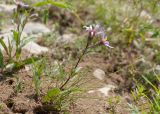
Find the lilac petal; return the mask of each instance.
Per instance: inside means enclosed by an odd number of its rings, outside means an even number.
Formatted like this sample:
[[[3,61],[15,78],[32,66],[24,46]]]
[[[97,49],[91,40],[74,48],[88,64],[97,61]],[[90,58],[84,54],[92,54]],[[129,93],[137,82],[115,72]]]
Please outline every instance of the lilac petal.
[[[97,23],[94,27],[96,31],[97,29],[97,32],[100,28],[100,25],[98,24]]]
[[[114,48],[111,46],[110,46],[108,41],[104,42],[104,45],[110,48]]]
[[[102,31],[101,38],[106,38],[107,36],[104,31],[103,33]]]
[[[99,38],[105,39],[107,36],[104,31],[103,31],[96,32],[96,35],[101,37]]]

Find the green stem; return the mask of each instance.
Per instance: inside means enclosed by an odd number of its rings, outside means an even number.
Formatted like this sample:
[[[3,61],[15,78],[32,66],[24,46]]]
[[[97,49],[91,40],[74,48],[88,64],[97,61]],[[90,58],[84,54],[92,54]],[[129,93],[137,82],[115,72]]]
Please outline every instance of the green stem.
[[[79,64],[86,52],[89,47],[89,46],[91,42],[91,38],[89,35],[88,40],[86,46],[83,51],[81,55],[73,68],[72,67],[71,73],[68,77],[66,81],[65,81],[63,85],[62,83],[62,87],[61,85],[60,89],[63,90],[64,86],[68,83],[73,76],[74,75],[74,71],[75,71]]]

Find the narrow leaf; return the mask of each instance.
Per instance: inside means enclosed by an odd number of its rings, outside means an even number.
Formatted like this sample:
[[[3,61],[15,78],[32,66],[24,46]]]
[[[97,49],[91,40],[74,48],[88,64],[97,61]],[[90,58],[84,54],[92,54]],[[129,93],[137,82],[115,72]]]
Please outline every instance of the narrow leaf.
[[[40,7],[48,4],[48,2],[46,1],[41,1],[43,2],[38,2],[32,5],[33,6]]]
[[[51,0],[47,0],[45,1],[44,1],[33,4],[33,6],[39,7],[50,4],[51,5],[56,6],[54,7],[65,8],[69,8],[70,10],[71,6],[70,5],[64,2],[59,2]]]
[[[154,85],[144,76],[142,76],[148,84],[149,84],[156,90],[154,91],[158,91],[158,88]]]
[[[6,45],[3,40],[3,38],[0,38],[0,43],[6,52],[8,56],[9,53],[8,52],[8,49]]]
[[[0,49],[0,68],[3,68],[4,66],[3,59],[3,55]]]
[[[65,3],[61,2],[58,2],[50,1],[50,4],[57,7],[62,8],[69,8],[69,5]]]

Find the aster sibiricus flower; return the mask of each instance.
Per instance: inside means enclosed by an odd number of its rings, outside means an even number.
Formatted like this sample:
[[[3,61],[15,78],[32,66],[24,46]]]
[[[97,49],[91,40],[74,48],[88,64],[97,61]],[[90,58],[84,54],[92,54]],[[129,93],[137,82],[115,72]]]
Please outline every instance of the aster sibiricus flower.
[[[104,29],[102,27],[101,28],[99,24],[95,25],[93,25],[85,26],[83,27],[85,28],[88,33],[89,31],[89,36],[93,38],[96,37],[98,37],[102,39],[100,40],[102,44],[103,43],[106,47],[112,48],[113,48],[113,47],[109,45],[109,41],[107,40],[107,36]]]

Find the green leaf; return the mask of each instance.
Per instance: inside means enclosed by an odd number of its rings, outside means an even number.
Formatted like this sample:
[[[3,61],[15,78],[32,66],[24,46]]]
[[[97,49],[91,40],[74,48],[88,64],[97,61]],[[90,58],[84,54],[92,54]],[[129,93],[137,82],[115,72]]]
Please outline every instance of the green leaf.
[[[12,57],[11,57],[13,46],[11,44],[11,42],[8,38],[8,48],[9,58],[11,61]]]
[[[16,47],[18,48],[19,42],[20,44],[19,33],[17,31],[13,30],[12,33],[13,31],[13,38],[16,43]]]
[[[14,62],[16,63],[16,69],[17,69],[25,65],[33,63],[33,61],[37,61],[41,58],[35,57],[30,57],[32,58],[27,58],[24,60],[18,62]]]
[[[65,3],[61,2],[58,2],[50,1],[50,4],[57,7],[62,8],[69,8],[69,5]]]
[[[144,42],[146,38],[145,37],[143,33],[139,33],[140,36],[143,42]]]
[[[39,7],[50,4],[51,5],[55,6],[56,7],[63,8],[67,8],[71,9],[71,6],[68,4],[64,2],[59,2],[51,0],[47,0],[45,1],[39,2],[35,4],[32,5],[38,7]]]
[[[144,76],[142,76],[145,81],[152,86],[155,90],[156,91],[158,91],[158,88],[154,85]]]
[[[5,69],[10,69],[5,71],[10,72],[16,71],[20,69],[26,65],[29,64],[31,64],[33,60],[36,61],[40,59],[41,58],[35,57],[30,57],[32,58],[28,58],[24,60],[16,62],[17,61],[12,61],[11,63],[6,66],[7,67],[9,67]]]
[[[50,90],[49,90],[46,95],[45,95],[43,99],[45,103],[46,102],[50,102],[54,97],[58,96],[61,92],[62,91],[58,88],[54,88]]]
[[[48,22],[49,13],[48,10],[44,10],[43,15],[43,20],[45,24]]]
[[[16,59],[19,59],[21,52],[21,48],[17,48],[16,51]]]
[[[49,97],[53,97],[59,95],[61,91],[59,88],[54,88],[50,90],[47,92],[47,94]]]
[[[40,7],[48,4],[48,2],[46,1],[41,1],[43,2],[38,2],[34,4],[33,5],[33,6]]]
[[[0,38],[0,43],[6,52],[8,56],[9,55],[7,46],[6,45],[3,40],[3,38]]]
[[[81,91],[83,91],[79,88],[75,87],[71,87],[71,88],[65,90],[61,92],[62,97],[63,96],[66,96],[67,94],[67,96],[73,93],[77,93]]]
[[[158,30],[156,31],[154,31],[153,35],[150,37],[154,38],[159,36],[157,35],[160,35],[160,31]]]
[[[0,49],[0,68],[3,68],[4,66],[3,57],[3,55]]]
[[[159,111],[160,109],[160,103],[158,102],[159,100],[157,98],[153,97],[153,100],[155,104],[153,105],[158,108]]]

